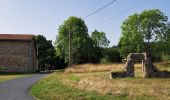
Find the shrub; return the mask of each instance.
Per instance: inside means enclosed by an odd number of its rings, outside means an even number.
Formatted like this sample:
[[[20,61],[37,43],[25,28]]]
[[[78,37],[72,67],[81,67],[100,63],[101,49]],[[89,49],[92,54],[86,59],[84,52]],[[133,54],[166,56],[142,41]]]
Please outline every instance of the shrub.
[[[100,59],[100,63],[103,64],[107,64],[111,63],[111,59],[107,54],[105,57]]]

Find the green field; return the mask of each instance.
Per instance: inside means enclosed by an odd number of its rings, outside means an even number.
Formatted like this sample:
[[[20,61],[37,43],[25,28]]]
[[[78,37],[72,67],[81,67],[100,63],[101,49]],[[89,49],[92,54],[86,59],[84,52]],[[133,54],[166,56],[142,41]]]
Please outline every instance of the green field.
[[[143,79],[142,76],[142,72],[141,65],[139,64],[138,63],[135,67],[135,73],[136,77],[134,78],[124,78],[110,79],[110,72],[113,71],[122,70],[123,66],[122,64],[99,65],[98,65],[87,64],[85,65],[75,66],[75,67],[67,69],[64,71],[57,71],[47,76],[40,81],[35,85],[33,87],[31,91],[32,95],[34,95],[37,99],[48,100],[149,100],[166,100],[170,99],[170,80],[168,77],[167,79],[161,78],[155,78]],[[170,67],[168,66],[164,66],[160,64],[155,64],[157,65],[159,69],[164,70],[166,70],[165,69],[170,71]],[[107,70],[111,67],[109,66],[113,67],[109,70]]]

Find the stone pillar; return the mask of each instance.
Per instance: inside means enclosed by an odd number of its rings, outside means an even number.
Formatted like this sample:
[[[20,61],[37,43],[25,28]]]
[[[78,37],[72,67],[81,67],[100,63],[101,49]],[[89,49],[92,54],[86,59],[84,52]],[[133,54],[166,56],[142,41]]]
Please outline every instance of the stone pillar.
[[[156,67],[152,64],[150,59],[148,57],[145,61],[145,65],[144,66],[145,70],[144,71],[144,78],[153,77],[157,77],[159,73],[159,72]]]
[[[130,60],[128,60],[125,66],[126,72],[128,77],[129,76],[130,77],[134,77],[134,62],[131,58]]]
[[[144,73],[144,61],[142,59],[142,70]]]
[[[145,60],[144,67],[144,71],[143,69],[144,73],[143,71],[144,76],[142,77],[147,78],[149,77],[149,73],[148,68],[149,70],[149,65],[148,60]]]

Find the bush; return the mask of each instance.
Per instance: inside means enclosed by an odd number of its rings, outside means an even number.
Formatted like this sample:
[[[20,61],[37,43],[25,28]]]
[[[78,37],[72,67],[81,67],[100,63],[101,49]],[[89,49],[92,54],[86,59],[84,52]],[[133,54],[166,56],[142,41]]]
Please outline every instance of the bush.
[[[107,55],[105,57],[100,59],[100,63],[103,64],[108,64],[112,62],[110,57]]]
[[[166,54],[162,54],[162,61],[166,62],[169,61],[170,61],[170,55]]]
[[[111,62],[117,62],[115,63],[121,62],[122,56],[121,58],[120,53],[117,47],[114,47],[110,48],[102,49],[102,53],[101,51],[102,55],[102,59],[100,61],[105,58],[105,59],[110,61]],[[106,58],[106,56],[107,56],[107,57]]]

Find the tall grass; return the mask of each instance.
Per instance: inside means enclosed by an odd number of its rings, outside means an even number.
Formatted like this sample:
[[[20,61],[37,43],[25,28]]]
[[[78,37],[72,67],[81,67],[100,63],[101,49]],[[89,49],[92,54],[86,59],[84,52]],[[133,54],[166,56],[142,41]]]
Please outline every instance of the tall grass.
[[[95,72],[99,72],[110,71],[114,71],[112,70],[116,71],[120,71],[123,70],[123,66],[125,65],[121,64],[83,64],[81,65],[75,65],[71,67],[65,69],[65,73],[80,73]]]
[[[66,75],[68,75],[68,79],[70,75],[71,75],[75,77],[78,76],[78,78],[79,78],[77,82],[72,82],[72,84],[73,85],[70,85],[71,83],[71,82],[63,82],[73,87],[84,90],[91,91],[95,91],[102,94],[108,94],[116,96],[122,96],[138,99],[136,98],[147,99],[155,99],[166,100],[170,99],[170,79],[163,79],[157,78],[143,79],[142,64],[138,63],[136,64],[135,65],[135,78],[128,78],[120,79],[122,78],[114,79],[109,79],[110,70],[111,71],[119,71],[124,70],[123,68],[124,64],[116,64],[98,65],[88,64],[76,66],[70,68],[71,70],[66,69]],[[170,69],[170,67],[163,66],[159,63],[154,64],[156,65],[158,69],[165,70]],[[94,74],[93,72],[98,72]],[[97,71],[100,71],[100,74],[99,72]],[[67,77],[64,78],[67,79]]]
[[[135,64],[135,78],[123,78],[111,79],[109,78],[111,70],[112,71],[120,71],[124,70],[124,64],[88,64],[73,66],[69,68],[65,69],[65,71],[63,72],[56,72],[46,77],[33,87],[32,91],[33,95],[41,99],[50,100],[54,100],[58,99],[67,100],[67,99],[74,100],[106,100],[147,100],[170,100],[170,79],[152,78],[146,79],[142,78],[143,73],[142,72],[142,66],[139,62],[139,64]],[[157,68],[163,70],[170,69],[170,67],[163,66],[160,64],[156,64]]]
[[[145,98],[145,97],[149,99],[153,98],[155,99],[166,100],[170,99],[170,80],[168,79],[147,79],[137,78],[115,79],[111,80],[107,79],[105,79],[98,77],[86,77],[82,79],[76,84],[76,88],[78,88],[83,90],[92,91],[96,91],[99,93],[104,94],[108,94],[116,96],[126,96],[132,98],[136,98],[140,97],[141,98]]]

